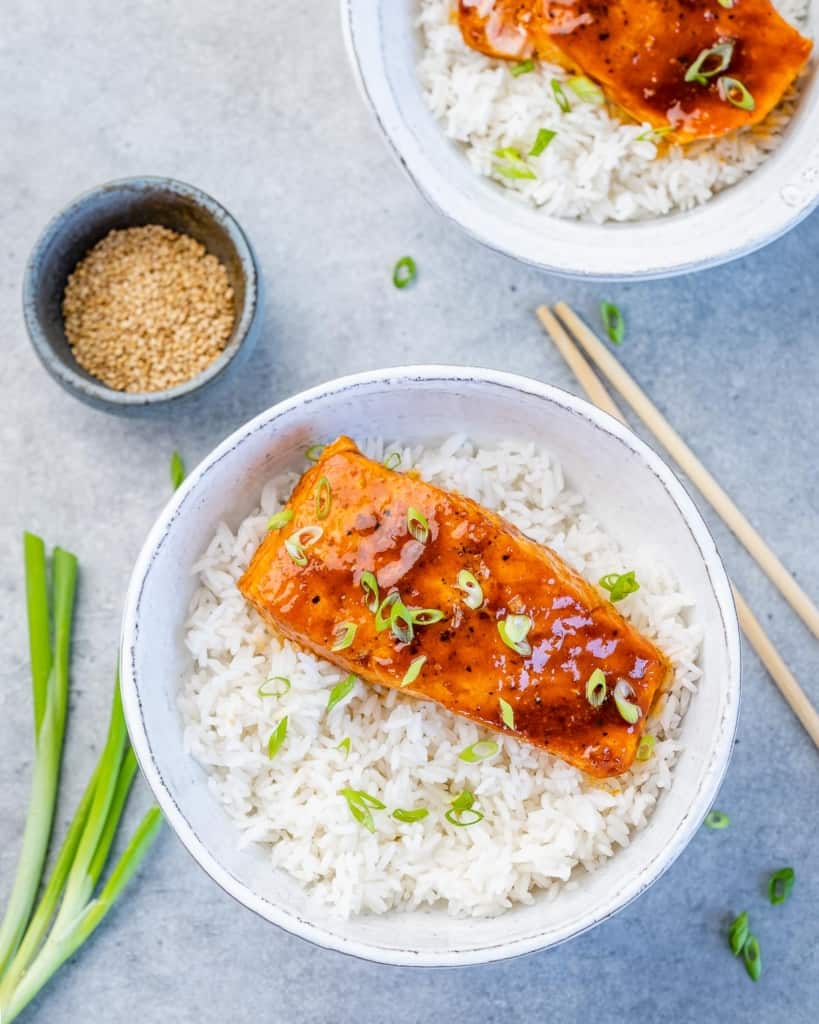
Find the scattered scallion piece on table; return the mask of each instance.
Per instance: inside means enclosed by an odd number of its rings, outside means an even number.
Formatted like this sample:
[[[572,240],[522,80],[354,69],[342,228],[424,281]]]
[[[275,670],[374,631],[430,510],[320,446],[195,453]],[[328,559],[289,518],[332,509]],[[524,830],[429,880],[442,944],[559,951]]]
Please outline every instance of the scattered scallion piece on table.
[[[515,730],[515,725],[514,710],[510,703],[501,697],[499,700],[499,704],[501,719],[504,725],[511,730]]]
[[[170,462],[170,476],[173,489],[176,490],[185,479],[186,474],[183,460],[179,452],[175,450],[172,454]]]
[[[599,668],[592,671],[586,683],[586,688],[585,692],[588,703],[594,707],[600,707],[606,699],[607,695],[607,687],[605,673]]]
[[[268,521],[267,526],[268,531],[280,530],[286,525],[291,522],[294,517],[293,510],[286,508],[271,516]]]
[[[343,680],[334,686],[330,692],[326,708],[327,713],[330,713],[339,703],[345,699],[354,688],[356,681],[356,675],[350,674]]]
[[[316,518],[321,521],[327,518],[331,509],[332,501],[332,495],[331,486],[327,477],[323,475],[318,483],[316,493]]]
[[[264,681],[259,687],[257,692],[260,697],[273,697],[279,700],[286,695],[291,689],[291,682],[289,678],[281,676],[274,676]]]
[[[401,687],[407,686],[413,683],[418,677],[427,659],[422,655],[413,659],[402,680]]]
[[[755,99],[741,80],[727,76],[721,76],[717,83],[718,93],[721,99],[740,109],[751,111],[755,110]]]
[[[623,316],[619,308],[614,304],[604,300],[600,305],[600,312],[605,332],[612,343],[618,345],[622,343],[625,333],[625,325]]]
[[[500,749],[497,742],[490,740],[480,740],[464,749],[459,755],[460,759],[468,763],[476,763],[487,759],[494,756]]]
[[[332,652],[337,652],[348,648],[353,644],[357,629],[357,625],[352,622],[345,621],[336,625],[334,632],[334,642],[331,647]]]
[[[551,81],[551,88],[556,102],[563,113],[568,113],[571,109],[569,101],[566,95],[561,82],[557,79],[553,78]]]
[[[749,934],[749,920],[747,911],[743,911],[735,918],[730,927],[728,936],[731,949],[734,956],[739,956],[742,952]]]
[[[604,103],[605,99],[604,95],[600,87],[586,76],[573,76],[568,79],[566,83],[578,97],[581,101],[599,105]]]
[[[795,870],[791,867],[786,867],[778,870],[771,875],[769,879],[768,891],[770,903],[776,905],[783,903],[790,895],[793,889],[795,881]]]
[[[743,947],[742,952],[743,959],[746,970],[751,979],[755,982],[759,980],[762,970],[761,952],[757,938],[753,935],[749,934]]]
[[[531,72],[534,70],[535,66],[534,60],[530,58],[517,63],[509,67],[510,72],[513,77],[517,77]]]
[[[371,833],[375,833],[375,825],[371,809],[380,810],[385,809],[385,804],[376,798],[363,791],[346,788],[339,791],[339,794],[345,798],[349,809],[354,819],[364,826]]]
[[[716,830],[724,830],[730,825],[730,819],[728,815],[716,809],[712,809],[706,816],[703,823],[709,828]]]
[[[446,820],[457,827],[468,827],[481,821],[484,817],[483,813],[474,808],[475,797],[472,792],[465,790],[452,800],[450,808],[445,814]]]
[[[269,738],[267,748],[268,758],[273,759],[281,748],[287,735],[288,725],[288,716],[284,716]]]
[[[394,268],[392,279],[394,286],[400,290],[404,289],[417,277],[417,268],[414,260],[410,256],[405,256],[397,261]]]
[[[640,586],[634,571],[630,571],[619,575],[614,573],[605,575],[598,581],[600,586],[609,592],[612,603],[616,603],[631,594],[639,590]]]
[[[398,808],[392,812],[392,817],[401,822],[406,823],[416,823],[426,818],[430,812],[425,808],[420,808],[409,810]]]
[[[556,136],[557,132],[549,129],[541,128],[538,132],[537,136],[529,152],[529,156],[536,157],[542,154]]]

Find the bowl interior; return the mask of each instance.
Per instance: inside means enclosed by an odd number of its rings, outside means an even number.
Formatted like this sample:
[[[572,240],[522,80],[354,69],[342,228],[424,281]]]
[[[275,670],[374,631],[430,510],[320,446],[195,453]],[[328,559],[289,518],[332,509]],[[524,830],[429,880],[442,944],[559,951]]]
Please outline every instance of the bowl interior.
[[[197,383],[213,376],[235,353],[247,329],[255,295],[251,256],[236,224],[217,203],[191,187],[168,179],[147,178],[114,182],[102,186],[75,201],[49,224],[33,253],[26,275],[24,306],[30,332],[38,354],[63,383],[80,387],[84,393],[114,403],[156,401],[196,387]],[[65,334],[61,306],[67,279],[78,263],[110,230],[157,224],[194,237],[224,264],[235,298],[235,319],[230,339],[218,359],[194,379],[167,391],[134,395],[110,390],[77,363]]]
[[[171,824],[206,871],[244,904],[291,931],[330,947],[386,962],[442,965],[485,961],[548,946],[601,921],[648,886],[687,843],[712,801],[729,757],[737,713],[739,679],[737,628],[728,583],[708,532],[680,485],[654,455],[626,429],[572,396],[521,378],[486,372],[424,368],[351,377],[285,402],[242,428],[191,474],[153,529],[134,572],[123,627],[122,660],[123,693],[129,728],[141,764]],[[625,546],[645,545],[647,539],[696,601],[695,619],[702,623],[704,682],[684,721],[684,751],[677,766],[673,789],[663,797],[647,828],[603,867],[551,904],[540,900],[493,919],[456,920],[440,910],[336,920],[283,872],[272,871],[262,849],[238,850],[234,828],[210,794],[203,769],[184,751],[176,694],[191,664],[182,639],[182,625],[196,583],[190,569],[222,520],[234,528],[258,501],[263,482],[284,468],[298,465],[308,444],[344,433],[360,438],[377,434],[408,440],[431,440],[451,434],[454,425],[480,442],[512,438],[533,441],[554,453],[591,508]]]
[[[518,200],[505,189],[473,171],[457,144],[449,140],[425,103],[416,68],[422,45],[414,22],[418,0],[340,0],[348,50],[362,90],[396,156],[432,205],[483,243],[519,259],[564,275],[610,279],[662,277],[724,262],[766,244],[796,224],[819,203],[819,157],[814,126],[819,116],[819,88],[815,57],[801,89],[799,106],[776,152],[749,176],[693,210],[645,221],[599,225],[551,217]],[[812,0],[810,31],[819,32],[819,0]]]

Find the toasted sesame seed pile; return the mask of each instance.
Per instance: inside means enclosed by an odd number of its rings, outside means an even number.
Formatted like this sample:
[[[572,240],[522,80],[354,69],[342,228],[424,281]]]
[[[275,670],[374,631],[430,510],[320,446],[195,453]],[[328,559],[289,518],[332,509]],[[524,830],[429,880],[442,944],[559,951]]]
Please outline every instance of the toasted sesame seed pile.
[[[230,336],[234,320],[234,297],[224,266],[195,239],[157,225],[111,231],[79,262],[67,281],[62,308],[66,335],[79,364],[112,389],[129,392],[160,391],[184,382],[201,372],[221,353]]]

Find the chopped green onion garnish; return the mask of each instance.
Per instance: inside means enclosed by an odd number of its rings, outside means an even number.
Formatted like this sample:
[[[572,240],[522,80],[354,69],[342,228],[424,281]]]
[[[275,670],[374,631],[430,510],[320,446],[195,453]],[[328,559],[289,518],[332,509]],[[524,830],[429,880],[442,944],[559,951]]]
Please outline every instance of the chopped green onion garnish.
[[[687,70],[684,77],[685,82],[695,82],[706,86],[708,78],[714,77],[729,67],[733,55],[734,43],[729,41],[701,51],[695,61]]]
[[[534,70],[535,66],[534,60],[528,59],[511,66],[509,70],[513,77],[518,77],[524,74],[530,73]]]
[[[568,79],[566,83],[579,98],[586,102],[596,104],[602,104],[604,101],[604,95],[600,87],[585,76],[575,76]]]
[[[414,507],[409,507],[407,511],[407,527],[408,531],[413,538],[421,543],[426,543],[429,536],[429,526],[428,521],[424,514]]]
[[[589,677],[586,684],[586,698],[589,704],[595,707],[601,706],[604,702],[607,696],[607,687],[605,673],[599,668],[593,671]]]
[[[463,603],[473,610],[479,609],[483,603],[484,597],[480,584],[474,574],[467,570],[462,570],[458,573],[456,585],[458,589],[464,592],[465,596]]]
[[[567,114],[570,110],[570,103],[563,89],[561,82],[557,79],[553,78],[551,81],[551,88],[555,99],[561,111]]]
[[[287,677],[279,676],[274,676],[264,681],[258,689],[258,695],[262,697],[273,697],[279,699],[286,695],[291,690],[291,682]]]
[[[606,333],[610,341],[614,344],[621,344],[623,340],[625,329],[624,319],[620,310],[615,304],[605,301],[600,303],[600,310],[601,316]]]
[[[293,520],[294,514],[291,509],[285,508],[271,517],[268,521],[267,526],[268,531],[279,530]]]
[[[504,643],[519,654],[526,657],[531,653],[531,646],[526,638],[533,625],[532,619],[526,615],[514,615],[510,614],[504,619],[497,622],[498,631]]]
[[[758,981],[762,972],[761,952],[757,938],[749,934],[747,938],[742,951],[743,959],[747,973],[754,982]]]
[[[384,597],[375,615],[375,624],[376,632],[379,633],[389,627],[391,622],[391,609],[394,604],[400,600],[400,595],[397,590],[393,590]]]
[[[793,868],[789,867],[785,867],[775,872],[770,876],[768,889],[770,902],[774,905],[783,903],[789,896],[794,886],[795,880],[795,872]]]
[[[732,952],[735,957],[741,954],[749,935],[749,920],[747,911],[742,911],[732,923],[729,932],[729,941]]]
[[[530,156],[536,157],[542,154],[556,135],[557,131],[541,128],[538,132],[534,143],[529,152]]]
[[[501,718],[504,725],[511,730],[515,730],[515,725],[514,710],[510,704],[504,699],[500,697],[499,703]]]
[[[426,656],[420,656],[413,659],[401,682],[402,687],[409,685],[417,679],[421,671],[426,660]]]
[[[636,753],[636,759],[639,761],[648,761],[652,755],[655,741],[655,736],[648,734],[644,734],[641,738]]]
[[[460,759],[468,763],[476,763],[487,759],[497,754],[499,750],[499,746],[496,742],[489,740],[481,740],[464,749],[459,755]]]
[[[610,592],[610,600],[615,603],[623,599],[629,595],[639,590],[640,586],[636,579],[635,571],[630,571],[623,574],[608,574],[604,576],[598,581],[600,586]]]
[[[336,749],[343,751],[345,758],[349,756],[351,745],[350,736],[345,737],[337,744]]]
[[[309,462],[317,462],[321,455],[325,446],[322,444],[313,444],[306,449],[305,456]]]
[[[419,808],[411,810],[399,809],[392,812],[392,817],[401,822],[406,823],[414,823],[423,820],[428,816],[429,812],[426,808]]]
[[[401,464],[402,458],[399,452],[391,452],[384,460],[384,466],[389,469],[396,470]]]
[[[399,289],[404,289],[414,280],[417,274],[417,269],[414,261],[410,256],[405,256],[397,261],[395,265],[392,279],[395,287]]]
[[[370,571],[365,571],[360,578],[360,584],[365,593],[365,603],[367,608],[373,613],[377,612],[380,603],[378,582],[374,573]]]
[[[703,823],[708,827],[715,830],[722,830],[728,827],[730,823],[730,817],[723,812],[716,810],[711,810],[706,816]]]
[[[173,451],[170,462],[170,475],[173,489],[176,490],[184,480],[186,475],[183,461],[178,451]]]
[[[267,749],[269,758],[274,758],[280,749],[285,739],[288,726],[288,716],[285,716],[271,735],[268,741]]]
[[[399,642],[410,644],[414,635],[413,621],[409,610],[399,598],[393,604],[390,610],[390,627],[393,634]]]
[[[735,5],[736,0],[718,0],[719,5],[726,9],[732,9]]]
[[[445,817],[450,823],[458,827],[467,827],[477,823],[483,819],[484,815],[473,807],[475,799],[474,794],[468,790],[464,791],[452,801],[450,809],[446,812]]]
[[[331,508],[332,498],[331,486],[327,477],[323,476],[319,481],[316,494],[316,516],[318,520],[322,520],[328,517]]]
[[[334,630],[335,641],[331,647],[331,651],[336,652],[349,648],[352,644],[357,630],[357,624],[345,621],[337,625]]]
[[[437,609],[431,609],[411,607],[407,609],[409,613],[411,621],[415,625],[427,626],[445,619],[445,613]]]
[[[345,788],[339,791],[339,795],[344,796],[353,817],[373,834],[376,830],[370,807],[380,811],[385,808],[385,804],[376,798],[364,792]]]
[[[718,81],[718,93],[721,99],[743,110],[751,111],[755,110],[755,100],[747,88],[740,80],[723,75]]]
[[[334,686],[330,692],[326,708],[327,713],[331,712],[338,704],[346,698],[353,689],[356,682],[356,675],[350,674],[345,679]]]
[[[294,563],[302,567],[307,565],[308,558],[303,549],[318,541],[323,534],[323,528],[316,526],[307,526],[296,531],[286,539],[284,545],[287,552]]]
[[[640,706],[629,699],[634,696],[634,691],[630,684],[624,679],[619,679],[615,685],[614,692],[614,698],[615,704],[620,715],[628,724],[633,725],[638,721],[642,713]]]
[[[494,151],[494,155],[504,162],[494,165],[495,172],[509,179],[536,179],[538,175],[526,163],[519,150],[514,147],[507,147]]]
[[[673,127],[670,125],[654,128],[650,128],[639,135],[635,139],[635,141],[656,141],[672,131],[673,131]]]

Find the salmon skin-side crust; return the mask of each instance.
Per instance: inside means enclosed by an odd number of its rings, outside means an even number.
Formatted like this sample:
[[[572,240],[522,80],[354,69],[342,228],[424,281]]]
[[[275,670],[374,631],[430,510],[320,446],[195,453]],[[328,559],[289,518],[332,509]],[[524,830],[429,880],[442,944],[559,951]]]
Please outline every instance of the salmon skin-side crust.
[[[600,779],[620,774],[632,765],[652,702],[670,678],[671,664],[655,645],[632,627],[613,605],[547,547],[535,543],[504,519],[464,496],[429,485],[412,473],[398,473],[364,456],[349,437],[341,437],[326,448],[296,486],[285,511],[265,537],[238,585],[242,593],[276,631],[365,681],[403,690],[482,725],[543,749]]]
[[[678,142],[715,137],[761,122],[782,98],[808,60],[813,45],[779,14],[770,0],[737,0],[724,6],[716,0],[468,0],[460,0],[456,14],[464,41],[472,48],[496,58],[519,61],[534,56],[590,77],[600,85],[606,97],[638,122],[647,122]]]

